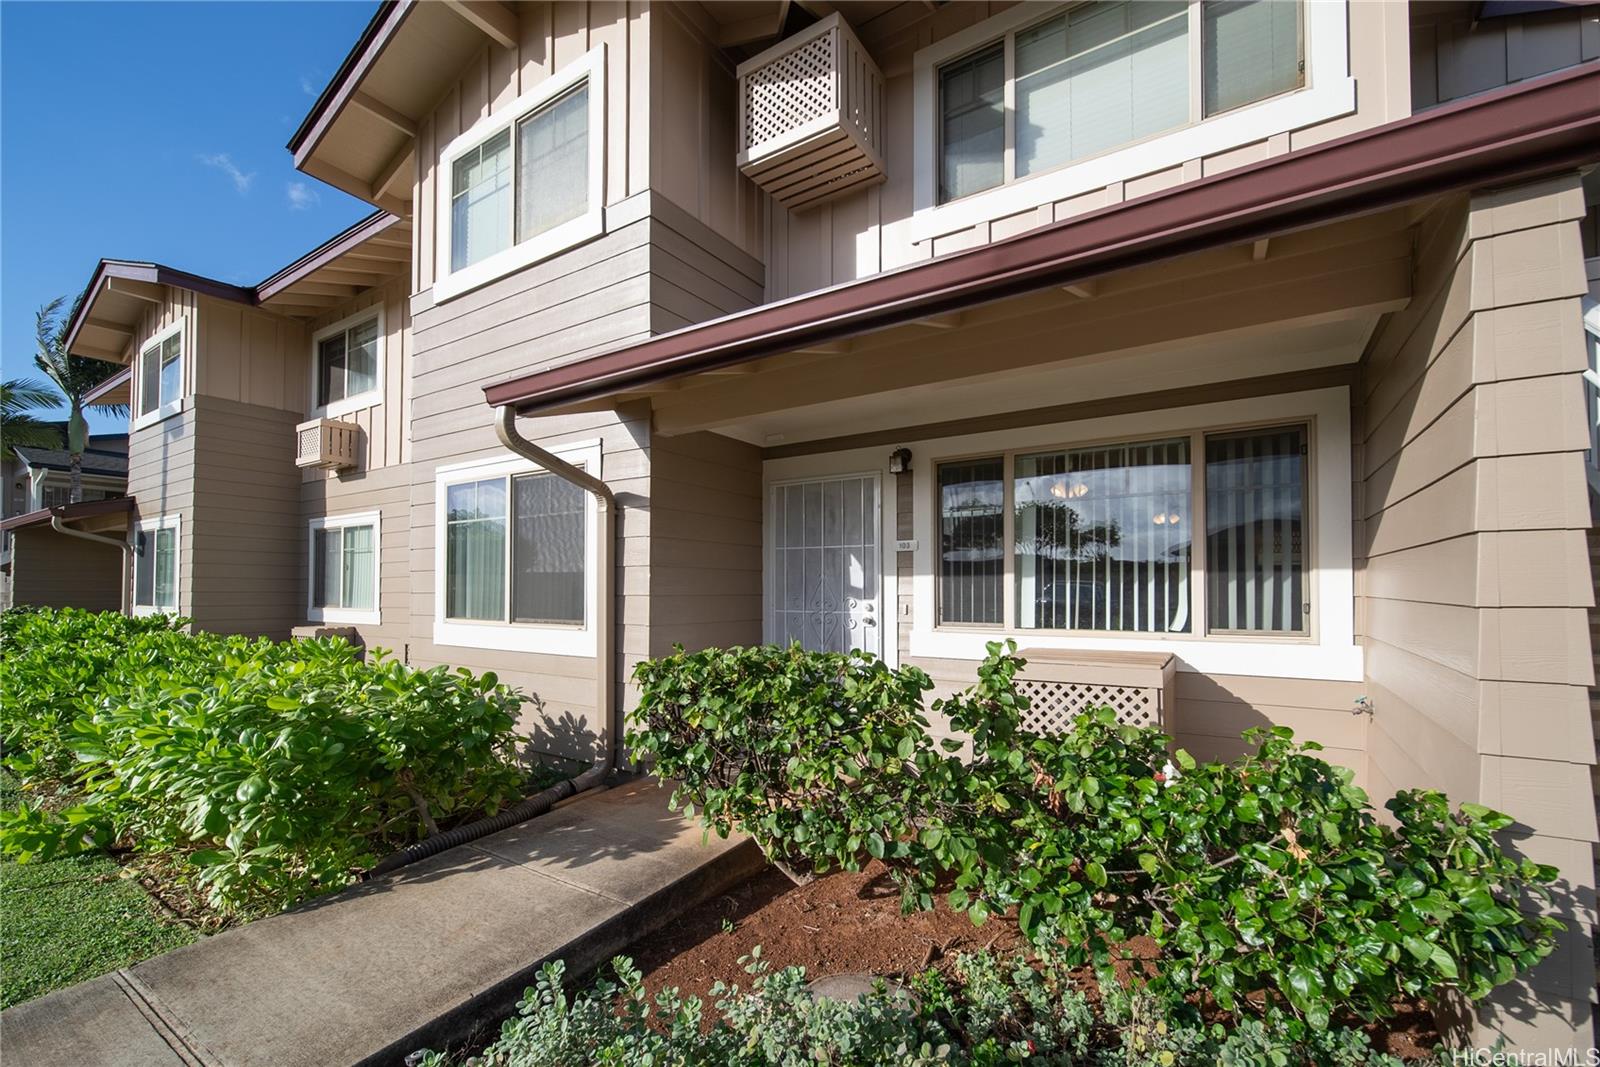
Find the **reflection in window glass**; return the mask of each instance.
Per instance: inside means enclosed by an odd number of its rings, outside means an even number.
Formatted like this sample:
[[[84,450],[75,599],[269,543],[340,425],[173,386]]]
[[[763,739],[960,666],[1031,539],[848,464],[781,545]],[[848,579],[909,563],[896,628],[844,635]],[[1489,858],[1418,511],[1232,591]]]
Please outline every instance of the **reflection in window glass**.
[[[1004,562],[1004,509],[1003,462],[997,458],[941,464],[938,469],[940,521],[939,574],[939,618],[942,623],[970,623],[999,624],[1002,620],[1002,585]]]
[[[452,167],[451,270],[459,270],[509,247],[511,242],[511,132],[506,128],[455,160]]]
[[[947,201],[1002,184],[1004,177],[1005,117],[1004,110],[1004,45],[998,44],[940,69],[940,202]]]
[[[1279,0],[1206,0],[1202,7],[1203,57],[1205,113],[1209,116],[1298,88],[1303,84],[1301,4]]]
[[[1017,456],[1015,487],[1015,565],[1019,627],[1157,633],[1187,632],[1190,628],[1191,504],[1189,440],[1173,440]]]
[[[1303,632],[1306,627],[1304,596],[1305,575],[1304,528],[1306,427],[1300,426],[1207,437],[1206,446],[1208,621],[1212,630],[1271,632]]]

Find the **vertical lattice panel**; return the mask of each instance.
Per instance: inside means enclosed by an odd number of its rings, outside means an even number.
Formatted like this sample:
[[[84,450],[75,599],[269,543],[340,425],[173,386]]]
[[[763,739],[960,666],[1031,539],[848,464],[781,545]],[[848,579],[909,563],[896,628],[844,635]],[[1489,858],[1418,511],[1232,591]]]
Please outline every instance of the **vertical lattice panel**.
[[[1023,726],[1032,732],[1046,734],[1064,732],[1070,728],[1073,717],[1087,710],[1109,705],[1123,724],[1144,727],[1158,727],[1162,725],[1160,690],[1148,687],[1084,684],[1037,679],[1017,678],[1016,689],[1029,700],[1029,707],[1023,718]]]

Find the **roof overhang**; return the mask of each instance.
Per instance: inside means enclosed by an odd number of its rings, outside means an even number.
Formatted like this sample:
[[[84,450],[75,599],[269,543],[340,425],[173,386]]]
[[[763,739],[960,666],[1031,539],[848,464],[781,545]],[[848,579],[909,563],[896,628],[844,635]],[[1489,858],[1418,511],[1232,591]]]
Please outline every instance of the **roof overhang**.
[[[484,388],[488,403],[534,414],[589,408],[677,377],[753,361],[1048,288],[1071,285],[1113,271],[1231,244],[1254,241],[1459,190],[1505,184],[1600,158],[1600,65],[1590,64],[1435,109],[1349,136],[1083,215],[978,248],[702,323],[555,368],[514,378]]]
[[[66,347],[73,354],[116,363],[131,363],[131,345],[148,308],[164,301],[164,287],[174,287],[299,318],[312,319],[364,289],[409,273],[411,224],[397,215],[381,211],[371,214],[254,287],[237,286],[158,264],[119,260],[101,260],[68,323]],[[121,399],[115,398],[119,378],[125,387],[128,381],[119,374],[100,387],[108,391],[93,403],[128,403],[125,388]]]
[[[140,321],[151,304],[159,304],[163,298],[163,287],[169,286],[202,293],[219,299],[248,304],[255,303],[252,290],[154,263],[108,259],[101,259],[68,324],[65,348],[73,354],[119,363],[126,362],[127,348]]]
[[[418,123],[433,109],[446,87],[489,41],[503,48],[519,44],[518,16],[512,8],[495,0],[446,0],[421,4],[414,0],[385,0],[287,145],[297,169],[386,210],[406,214],[412,192]]]
[[[64,522],[81,521],[101,518],[106,516],[125,515],[132,511],[135,503],[133,497],[118,497],[104,500],[83,502],[42,509],[16,516],[0,521],[0,530],[9,531],[40,525],[49,525],[53,518],[59,518]]]
[[[127,406],[131,404],[131,380],[132,370],[131,366],[114,374],[85,394],[84,401],[88,406]]]

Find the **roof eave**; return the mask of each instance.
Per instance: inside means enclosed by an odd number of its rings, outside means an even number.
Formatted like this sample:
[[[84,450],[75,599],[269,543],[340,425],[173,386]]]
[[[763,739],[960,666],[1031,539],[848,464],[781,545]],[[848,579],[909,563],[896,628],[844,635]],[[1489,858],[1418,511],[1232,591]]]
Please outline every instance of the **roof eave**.
[[[351,95],[412,10],[414,0],[383,0],[369,23],[285,147],[292,153],[295,167],[299,169],[314,152],[329,128],[348,102]]]
[[[1591,63],[1100,210],[997,242],[807,295],[725,316],[569,364],[486,386],[486,402],[531,413],[600,400],[688,373],[723,367],[1146,263],[1221,245],[1244,242],[1444,193],[1525,178],[1600,157],[1600,64]]]
[[[28,526],[48,523],[54,516],[69,521],[131,511],[134,505],[134,498],[125,496],[105,500],[55,506],[11,517],[0,522],[0,530],[8,531]]]

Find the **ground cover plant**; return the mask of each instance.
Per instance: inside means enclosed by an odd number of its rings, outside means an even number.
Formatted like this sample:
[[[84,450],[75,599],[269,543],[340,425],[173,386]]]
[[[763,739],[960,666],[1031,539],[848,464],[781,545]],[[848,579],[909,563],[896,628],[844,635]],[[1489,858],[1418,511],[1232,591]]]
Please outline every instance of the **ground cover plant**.
[[[1402,1067],[1401,1059],[1376,1051],[1360,1029],[1336,1026],[1291,1037],[1255,1018],[1230,1027],[1207,1022],[1192,1004],[1109,983],[1089,995],[1071,983],[1068,956],[1048,937],[1034,954],[965,953],[956,957],[949,976],[931,968],[913,977],[904,990],[881,986],[852,1002],[812,996],[803,967],[768,968],[758,949],[743,961],[751,986],[719,983],[711,989],[712,1005],[668,987],[651,996],[631,959],[620,957],[590,986],[571,995],[562,962],[547,964],[499,1035],[479,1055],[463,1058],[426,1050],[407,1058],[416,1067],[564,1067],[579,1064],[679,1067],[798,1067],[819,1064],[901,1067],[996,1065],[1021,1062],[1081,1067]]]
[[[520,757],[516,718],[524,698],[488,674],[406,667],[379,653],[362,654],[340,639],[281,642],[185,632],[179,621],[135,619],[70,610],[8,612],[0,637],[0,737],[4,764],[34,796],[66,790],[78,796],[67,806],[20,803],[0,811],[0,851],[22,862],[38,862],[106,846],[164,858],[163,868],[191,882],[224,915],[256,914],[343,886],[384,854],[447,825],[488,813],[522,794],[530,775]]]
[[[1440,793],[1410,790],[1388,801],[1391,822],[1381,822],[1352,777],[1280,728],[1246,735],[1253,752],[1231,763],[1200,763],[1156,731],[1119,725],[1108,709],[1079,716],[1069,731],[1052,737],[1023,730],[1015,648],[992,645],[975,687],[931,707],[971,740],[970,760],[934,746],[921,701],[930,680],[912,666],[893,671],[872,658],[766,647],[676,654],[638,667],[641,701],[632,718],[629,745],[677,783],[673,801],[720,833],[741,829],[796,876],[883,860],[897,879],[907,908],[929,908],[936,892],[978,922],[1005,911],[1039,944],[1058,941],[1068,960],[1109,974],[1120,944],[1146,937],[1158,952],[1136,966],[1135,987],[1164,1003],[1200,999],[1285,1041],[1309,1041],[1343,1019],[1384,1017],[1400,1002],[1450,990],[1476,1000],[1548,954],[1557,924],[1534,910],[1555,870],[1508,856],[1494,837],[1512,820],[1475,804],[1452,808]]]

